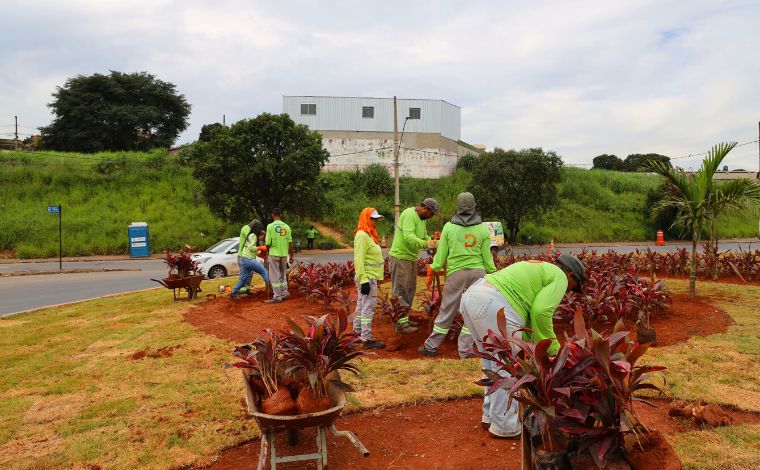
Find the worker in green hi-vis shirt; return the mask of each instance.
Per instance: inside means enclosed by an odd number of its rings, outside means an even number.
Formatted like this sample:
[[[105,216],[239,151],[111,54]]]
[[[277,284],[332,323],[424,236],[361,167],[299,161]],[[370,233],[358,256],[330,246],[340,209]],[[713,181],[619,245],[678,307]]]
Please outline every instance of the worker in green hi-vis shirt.
[[[287,277],[288,261],[293,262],[293,256],[294,250],[293,246],[291,229],[286,223],[281,220],[282,216],[280,208],[275,208],[272,212],[273,222],[267,225],[265,240],[265,244],[269,247],[268,251],[269,255],[269,275],[273,294],[273,298],[267,301],[267,303],[279,303],[289,298]]]
[[[437,201],[431,198],[426,198],[418,206],[405,209],[400,215],[398,222],[395,228],[393,241],[389,255],[389,264],[392,280],[392,295],[399,299],[399,304],[406,308],[406,312],[402,318],[398,320],[394,330],[401,333],[409,334],[417,331],[416,324],[409,319],[409,310],[415,297],[417,277],[417,261],[420,250],[426,248],[435,249],[437,245],[437,240],[431,240],[427,233],[425,220],[430,218],[439,213],[439,207]]]
[[[431,266],[432,270],[437,272],[446,269],[446,277],[439,311],[434,323],[433,330],[423,345],[418,349],[419,353],[428,356],[437,356],[438,348],[447,336],[452,323],[459,312],[460,299],[465,290],[488,273],[497,271],[490,250],[490,232],[487,226],[482,223],[481,217],[477,210],[474,196],[468,192],[458,194],[455,216],[444,225]],[[467,327],[463,326],[458,337],[459,358],[472,357],[473,340]]]
[[[559,347],[553,327],[553,314],[567,291],[572,290],[580,294],[586,278],[584,265],[579,259],[571,255],[563,254],[552,263],[534,260],[515,263],[476,282],[463,294],[460,309],[466,325],[470,330],[479,351],[483,351],[482,339],[488,334],[488,330],[499,331],[499,323],[505,325],[509,337],[522,328],[529,329],[523,335],[526,340],[537,343],[545,339],[552,339],[548,353],[554,355]],[[484,397],[482,423],[495,438],[515,438],[521,434],[521,426],[518,415],[518,403],[514,399],[508,408],[509,395],[506,390],[500,389]],[[483,359],[483,368],[503,374],[492,361]]]
[[[311,249],[310,250],[314,248],[314,242],[317,234],[317,230],[312,226],[311,225],[307,231],[307,249]]]

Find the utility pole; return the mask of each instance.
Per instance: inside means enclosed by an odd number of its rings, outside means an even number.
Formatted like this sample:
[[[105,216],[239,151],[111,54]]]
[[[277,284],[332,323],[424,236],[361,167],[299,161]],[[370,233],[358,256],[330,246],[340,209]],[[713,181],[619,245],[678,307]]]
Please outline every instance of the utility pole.
[[[14,150],[18,150],[18,121],[17,116],[14,116],[15,124],[15,131],[14,146]]]
[[[760,183],[760,120],[758,123],[758,169],[757,178]]]
[[[395,183],[394,194],[394,227],[397,226],[400,214],[399,178],[399,151],[398,128],[397,101],[396,96],[394,96],[393,101],[394,125],[394,179]]]
[[[222,123],[225,128],[226,126],[226,116],[227,115],[223,114],[223,123]]]

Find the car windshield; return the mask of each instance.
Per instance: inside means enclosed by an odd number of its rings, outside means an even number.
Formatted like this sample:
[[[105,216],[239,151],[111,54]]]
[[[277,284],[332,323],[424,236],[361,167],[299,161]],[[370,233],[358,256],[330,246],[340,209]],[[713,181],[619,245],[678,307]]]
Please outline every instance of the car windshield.
[[[205,252],[212,253],[219,253],[226,252],[229,248],[231,244],[235,242],[235,240],[223,240],[208,248]]]

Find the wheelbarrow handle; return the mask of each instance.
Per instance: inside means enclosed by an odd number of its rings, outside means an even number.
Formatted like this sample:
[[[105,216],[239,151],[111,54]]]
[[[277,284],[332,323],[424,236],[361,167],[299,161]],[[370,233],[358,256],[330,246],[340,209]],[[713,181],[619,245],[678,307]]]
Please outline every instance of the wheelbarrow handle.
[[[328,427],[328,428],[333,436],[338,437],[343,437],[348,438],[351,442],[359,451],[365,457],[369,457],[370,453],[366,448],[352,432],[348,431],[338,431],[332,422]]]
[[[166,283],[161,280],[151,278],[150,280],[151,280],[158,283],[164,287],[168,289],[169,287]]]

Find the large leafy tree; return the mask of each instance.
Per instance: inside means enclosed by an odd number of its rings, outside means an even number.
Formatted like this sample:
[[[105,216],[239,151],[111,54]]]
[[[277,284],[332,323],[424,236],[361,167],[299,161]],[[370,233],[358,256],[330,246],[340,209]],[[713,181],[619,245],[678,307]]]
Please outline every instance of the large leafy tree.
[[[593,169],[602,169],[618,171],[622,171],[624,164],[623,160],[615,155],[603,154],[593,158]]]
[[[242,120],[229,127],[216,128],[207,142],[197,142],[190,151],[189,160],[195,176],[202,182],[204,195],[212,212],[225,219],[238,222],[248,220],[253,215],[262,220],[269,221],[273,207],[301,214],[314,206],[314,201],[319,200],[316,187],[320,171],[329,158],[329,153],[323,148],[321,135],[305,126],[295,124],[287,114],[275,115],[264,113],[255,118]]]
[[[622,163],[622,171],[633,172],[644,171],[647,163],[651,161],[659,161],[666,165],[670,165],[670,158],[663,155],[652,153],[647,154],[629,154]]]
[[[478,204],[478,209],[485,217],[495,217],[505,221],[510,243],[514,242],[520,230],[521,223],[528,218],[538,218],[548,209],[557,203],[557,184],[561,181],[562,159],[553,151],[546,152],[539,148],[524,149],[519,151],[495,148],[493,152],[486,152],[478,157],[478,163],[472,171],[472,180],[469,190],[475,197]]]
[[[48,105],[55,116],[52,124],[41,129],[44,147],[49,149],[69,151],[92,152],[111,150],[148,150],[154,148],[168,148],[174,143],[179,134],[187,128],[190,106],[183,95],[177,93],[175,85],[160,80],[147,72],[127,73],[111,71],[109,75],[97,74],[70,78],[53,93],[54,100]]]
[[[692,249],[689,291],[691,296],[696,296],[696,278],[697,274],[696,255],[703,228],[708,224],[713,237],[718,238],[714,222],[718,214],[729,207],[739,207],[760,202],[760,188],[755,184],[747,180],[739,180],[717,185],[713,180],[713,176],[730,151],[736,146],[736,142],[716,144],[708,153],[699,170],[693,174],[688,174],[660,160],[651,160],[645,164],[644,168],[660,174],[666,182],[667,191],[664,197],[652,207],[652,216],[674,208],[677,214],[675,222],[689,230],[692,240]]]

